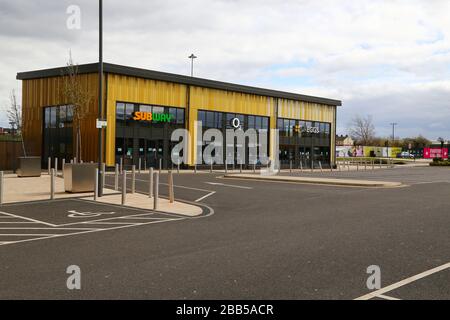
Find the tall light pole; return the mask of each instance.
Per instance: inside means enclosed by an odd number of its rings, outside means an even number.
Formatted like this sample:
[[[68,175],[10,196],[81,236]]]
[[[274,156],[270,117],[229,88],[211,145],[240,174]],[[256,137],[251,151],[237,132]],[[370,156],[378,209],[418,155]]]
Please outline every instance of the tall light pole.
[[[394,146],[395,140],[395,126],[399,123],[390,123],[390,124],[392,127],[392,137],[391,152],[391,154]],[[394,157],[393,154],[392,157]],[[388,151],[389,153],[389,150]]]
[[[191,59],[191,77],[193,77],[193,67],[194,59],[195,59],[198,57],[196,56],[192,53],[188,58]]]
[[[103,89],[103,9],[102,0],[99,0],[99,67],[98,74],[99,78],[98,101],[98,120],[102,120],[102,111]],[[99,175],[98,180],[98,196],[102,196],[103,185],[102,184],[101,174],[100,173],[102,169],[102,127],[100,124],[98,127],[98,171]]]
[[[392,141],[394,144],[395,140],[395,126],[399,124],[397,123],[390,123],[390,124],[392,127]]]

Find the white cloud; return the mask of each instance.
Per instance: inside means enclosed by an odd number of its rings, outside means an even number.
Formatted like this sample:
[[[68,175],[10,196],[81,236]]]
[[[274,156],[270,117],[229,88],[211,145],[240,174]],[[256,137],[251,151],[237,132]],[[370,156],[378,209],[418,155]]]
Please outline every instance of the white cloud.
[[[172,72],[189,74],[188,55],[194,51],[199,58],[195,62],[195,72],[198,76],[340,99],[345,103],[339,113],[340,127],[344,129],[347,119],[354,113],[373,114],[380,134],[384,134],[386,118],[399,122],[399,132],[408,135],[423,134],[431,138],[450,135],[447,123],[449,114],[446,98],[450,92],[448,80],[450,75],[450,2],[445,0],[303,0],[268,1],[245,0],[228,0],[156,1],[130,0],[125,3],[118,0],[105,1],[105,61]],[[1,48],[0,103],[4,104],[10,89],[16,87],[15,72],[64,65],[70,48],[79,63],[94,62],[97,58],[97,9],[95,1],[78,0],[82,13],[82,28],[79,32],[65,29],[66,9],[73,1],[9,1],[8,5],[0,2],[0,32]],[[421,132],[423,122],[431,124]]]

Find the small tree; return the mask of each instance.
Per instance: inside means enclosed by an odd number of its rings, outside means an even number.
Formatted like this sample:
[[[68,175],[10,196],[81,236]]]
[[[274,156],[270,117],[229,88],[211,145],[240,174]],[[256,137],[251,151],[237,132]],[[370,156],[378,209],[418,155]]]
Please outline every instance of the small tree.
[[[373,123],[372,116],[369,115],[365,117],[361,117],[360,115],[356,115],[351,121],[349,128],[349,133],[353,140],[360,144],[365,145],[370,145],[375,135],[375,129]]]
[[[7,116],[10,124],[11,124],[13,130],[15,130],[17,135],[19,136],[22,143],[22,147],[24,156],[26,157],[26,151],[22,133],[22,112],[21,107],[17,102],[17,97],[15,91],[16,90],[12,90],[10,94],[10,104],[6,109]]]
[[[62,94],[66,101],[72,106],[73,114],[73,125],[76,133],[75,137],[75,155],[77,159],[82,160],[82,149],[81,128],[82,120],[88,115],[88,105],[92,98],[88,91],[83,88],[78,71],[78,65],[74,64],[71,53],[69,55],[69,60],[63,73],[63,79]]]

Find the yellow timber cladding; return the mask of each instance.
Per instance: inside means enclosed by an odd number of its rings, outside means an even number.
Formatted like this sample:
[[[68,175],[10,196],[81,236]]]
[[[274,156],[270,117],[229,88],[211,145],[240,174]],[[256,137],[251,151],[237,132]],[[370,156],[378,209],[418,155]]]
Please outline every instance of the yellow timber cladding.
[[[325,122],[331,123],[331,162],[334,162],[335,152],[335,112],[336,106],[258,95],[196,86],[141,78],[132,76],[113,74],[107,74],[107,114],[108,126],[106,132],[106,162],[108,166],[113,166],[115,161],[115,137],[116,101],[145,104],[152,104],[182,108],[189,108],[187,127],[190,132],[194,132],[194,122],[197,118],[198,110],[204,110],[226,112],[270,117],[270,128],[275,129],[277,125],[276,118],[283,118]],[[191,134],[190,166],[195,162],[194,142],[196,137]]]

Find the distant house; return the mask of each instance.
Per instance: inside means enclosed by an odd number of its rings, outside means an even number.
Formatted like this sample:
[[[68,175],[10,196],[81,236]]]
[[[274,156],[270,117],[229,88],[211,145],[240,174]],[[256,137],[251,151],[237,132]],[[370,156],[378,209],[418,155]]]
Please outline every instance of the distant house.
[[[336,146],[352,146],[354,145],[354,141],[350,136],[346,135],[337,135],[336,138]]]
[[[8,133],[10,133],[10,129],[8,128],[6,128],[0,127],[0,135],[10,134]]]

